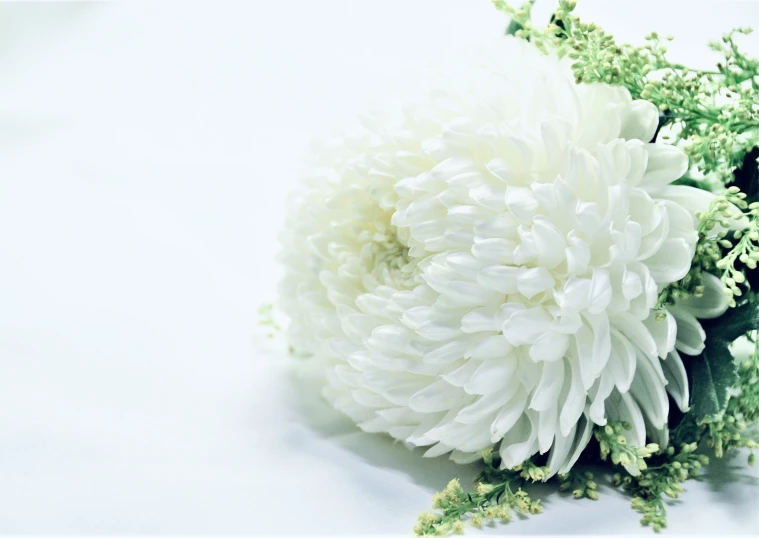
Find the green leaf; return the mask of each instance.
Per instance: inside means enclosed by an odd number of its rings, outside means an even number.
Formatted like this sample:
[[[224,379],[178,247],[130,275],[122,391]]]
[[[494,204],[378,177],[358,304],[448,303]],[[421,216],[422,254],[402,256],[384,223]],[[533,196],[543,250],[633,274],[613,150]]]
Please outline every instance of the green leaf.
[[[708,416],[720,416],[725,410],[729,397],[729,391],[738,381],[737,366],[728,347],[733,341],[750,331],[759,329],[759,302],[745,304],[729,310],[717,319],[702,322],[706,333],[706,345],[702,354],[691,362],[693,379],[691,412],[697,420]]]
[[[718,416],[722,414],[727,406],[729,390],[738,382],[737,367],[729,350],[726,343],[721,341],[715,344],[708,345],[692,366],[693,382],[693,393],[691,411],[697,419],[702,419],[708,416]]]
[[[515,33],[520,30],[524,27],[523,26],[515,20],[512,19],[505,31],[505,35],[512,35],[517,34]]]
[[[702,320],[702,324],[707,336],[707,343],[710,341],[721,340],[725,345],[729,344],[750,331],[759,329],[759,301],[745,303],[737,307],[729,309],[720,317],[710,320]]]

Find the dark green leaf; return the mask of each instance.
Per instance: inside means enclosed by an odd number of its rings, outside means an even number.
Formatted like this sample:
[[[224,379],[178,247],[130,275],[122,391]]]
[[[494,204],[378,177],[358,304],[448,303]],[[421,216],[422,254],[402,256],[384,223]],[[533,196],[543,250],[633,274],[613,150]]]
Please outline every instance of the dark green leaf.
[[[706,334],[706,346],[702,354],[691,361],[692,383],[692,396],[691,411],[697,420],[708,416],[720,416],[727,406],[729,389],[738,382],[737,367],[728,346],[739,337],[750,331],[759,329],[759,302],[745,304],[731,309],[717,319],[702,322]]]
[[[515,20],[513,18],[507,27],[505,33],[505,35],[514,35],[515,33],[523,28],[524,27]]]
[[[712,341],[720,340],[726,345],[731,343],[738,338],[750,331],[759,329],[759,302],[751,302],[729,309],[721,316],[715,319],[702,321],[702,325],[707,335],[707,342]]]
[[[701,356],[693,361],[692,370],[693,379],[691,412],[698,420],[708,416],[719,416],[727,406],[729,389],[738,382],[737,367],[726,343],[720,341],[706,347]]]

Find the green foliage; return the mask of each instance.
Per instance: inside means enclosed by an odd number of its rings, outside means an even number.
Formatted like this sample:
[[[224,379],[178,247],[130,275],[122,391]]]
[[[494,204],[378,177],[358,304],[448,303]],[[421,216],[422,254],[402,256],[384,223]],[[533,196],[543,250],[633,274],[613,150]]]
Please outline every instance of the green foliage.
[[[759,347],[755,347],[754,351],[750,357],[738,367],[737,374],[738,380],[733,390],[736,393],[730,396],[724,414],[720,417],[708,417],[699,423],[700,433],[706,440],[707,446],[713,450],[716,456],[721,457],[726,452],[739,448],[747,448],[753,451],[757,446],[756,440],[745,435],[747,424],[755,423],[759,418]],[[750,464],[754,461],[752,452],[749,457]]]
[[[690,411],[698,418],[702,419],[708,416],[719,416],[723,413],[727,406],[729,390],[737,381],[737,368],[729,351],[726,343],[721,342],[707,341],[706,347],[698,359],[693,362],[692,370],[693,382],[693,398]]]
[[[582,472],[572,468],[566,475],[559,475],[559,491],[567,491],[572,490],[572,494],[575,499],[587,498],[591,500],[598,500],[598,488],[597,484],[594,480],[593,474],[589,472]]]
[[[665,498],[676,499],[684,490],[682,483],[688,479],[698,477],[699,471],[709,460],[708,456],[701,454],[696,454],[697,443],[680,444],[677,449],[673,446],[650,456],[650,463],[636,476],[624,476],[620,473],[615,473],[612,479],[612,484],[622,487],[632,495],[632,507],[644,515],[641,520],[642,525],[651,525],[654,531],[659,531],[666,526],[666,515]]]
[[[720,317],[703,323],[706,334],[706,346],[702,354],[692,361],[692,387],[693,399],[690,411],[696,419],[702,420],[708,417],[721,417],[727,407],[730,389],[738,382],[738,368],[728,347],[731,343],[744,334],[759,328],[759,303],[750,302],[730,310]]]
[[[278,334],[282,333],[282,328],[275,322],[273,315],[274,304],[270,303],[262,303],[258,310],[259,322],[260,326],[267,328],[267,337],[271,339],[275,338]]]
[[[730,250],[715,264],[716,268],[722,271],[722,280],[730,294],[730,306],[736,306],[736,298],[744,295],[741,286],[745,288],[750,280],[747,276],[747,271],[756,269],[759,258],[759,202],[753,202],[748,206],[748,214],[751,218],[746,228],[735,231],[731,240],[724,238],[719,241],[722,247]],[[740,209],[746,206],[745,201],[741,200]],[[745,193],[737,193],[736,195],[746,197]],[[729,189],[737,189],[736,186]]]
[[[622,431],[631,429],[631,424],[625,422],[620,423],[608,424],[601,428],[597,428],[594,434],[599,443],[601,460],[605,461],[611,454],[611,460],[614,465],[622,465],[629,469],[634,469],[635,474],[639,471],[644,470],[647,465],[645,459],[649,457],[660,449],[656,443],[651,443],[643,447],[634,448],[628,445]]]
[[[542,509],[541,501],[531,499],[521,486],[527,482],[538,482],[546,480],[548,469],[537,465],[529,460],[518,466],[508,470],[499,469],[500,459],[488,450],[483,453],[484,469],[476,478],[474,491],[468,493],[457,480],[452,480],[445,489],[433,496],[433,511],[422,513],[413,529],[416,536],[444,536],[451,533],[463,534],[465,521],[476,528],[495,522],[506,523],[511,520],[513,512],[523,515],[540,513]]]
[[[641,522],[645,525],[649,524],[657,531],[666,526],[665,497],[676,498],[684,489],[681,483],[690,478],[697,478],[703,466],[708,464],[710,458],[704,453],[695,453],[702,440],[718,459],[734,449],[749,448],[748,464],[754,465],[756,460],[753,450],[757,448],[757,442],[746,434],[746,425],[759,419],[759,346],[749,358],[737,368],[737,379],[726,396],[727,401],[722,414],[701,417],[692,411],[687,413],[681,422],[671,432],[670,446],[652,455],[647,461],[647,465],[638,476],[615,474],[612,483],[622,486],[633,495],[633,508],[644,514]],[[756,304],[748,303],[713,321],[712,334],[722,334],[722,341],[731,341],[745,332],[756,328],[759,309]],[[729,354],[729,362],[733,362],[733,357]],[[694,391],[699,390],[694,383]]]

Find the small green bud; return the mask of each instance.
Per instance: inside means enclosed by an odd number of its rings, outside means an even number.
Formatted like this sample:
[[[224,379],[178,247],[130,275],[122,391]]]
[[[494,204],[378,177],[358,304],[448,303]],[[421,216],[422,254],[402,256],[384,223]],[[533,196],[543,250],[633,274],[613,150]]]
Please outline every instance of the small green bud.
[[[483,519],[481,514],[477,513],[472,516],[470,520],[470,524],[474,527],[477,528],[481,528],[483,524]]]

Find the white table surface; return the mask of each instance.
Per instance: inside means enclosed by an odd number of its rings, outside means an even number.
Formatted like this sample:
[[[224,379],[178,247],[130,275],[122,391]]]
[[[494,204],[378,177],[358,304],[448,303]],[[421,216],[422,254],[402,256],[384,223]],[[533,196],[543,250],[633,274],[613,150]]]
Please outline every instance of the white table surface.
[[[256,325],[258,305],[274,300],[276,232],[282,221],[285,193],[294,187],[300,159],[310,139],[397,86],[416,71],[456,49],[502,31],[506,21],[486,0],[290,0],[289,1],[72,4],[0,4],[0,533],[86,533],[409,534],[417,513],[428,508],[431,494],[456,475],[469,479],[474,471],[440,459],[427,460],[382,437],[362,433],[321,402],[313,385],[293,377],[286,356]],[[703,42],[736,24],[759,24],[757,2],[624,2],[581,0],[579,9],[623,37],[633,39],[655,29],[681,37],[671,48],[687,61],[708,58]],[[759,477],[742,455],[711,466],[704,482],[689,482],[681,504],[670,507],[670,534],[759,534]],[[603,488],[600,502],[576,501],[548,493],[545,514],[485,532],[511,534],[649,534],[623,495]],[[552,3],[546,0],[537,12],[543,17]]]

